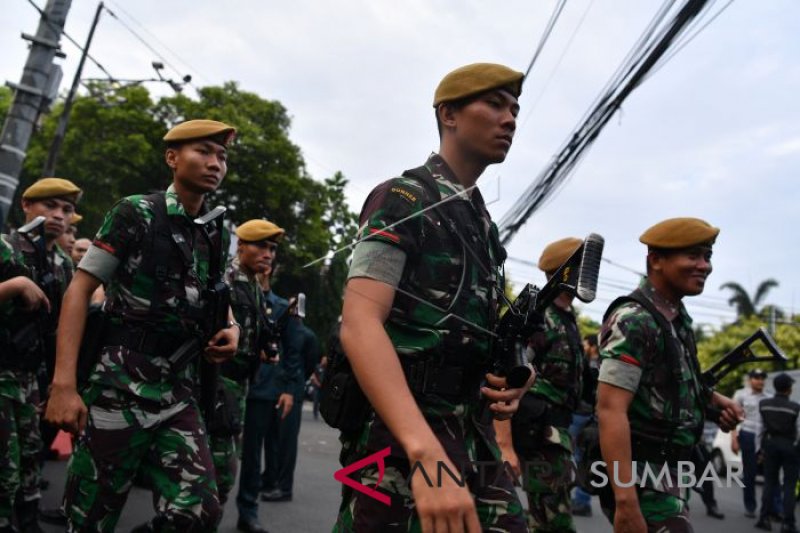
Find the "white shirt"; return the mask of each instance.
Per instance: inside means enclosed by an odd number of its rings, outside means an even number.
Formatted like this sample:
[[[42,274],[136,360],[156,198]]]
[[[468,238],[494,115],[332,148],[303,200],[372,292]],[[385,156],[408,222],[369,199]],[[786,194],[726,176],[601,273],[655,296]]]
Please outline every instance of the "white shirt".
[[[759,404],[761,400],[773,397],[765,392],[755,393],[750,387],[746,387],[735,392],[733,398],[742,408],[744,412],[744,420],[739,429],[741,431],[747,431],[753,433],[758,436],[761,432],[762,428],[762,420],[759,408]]]

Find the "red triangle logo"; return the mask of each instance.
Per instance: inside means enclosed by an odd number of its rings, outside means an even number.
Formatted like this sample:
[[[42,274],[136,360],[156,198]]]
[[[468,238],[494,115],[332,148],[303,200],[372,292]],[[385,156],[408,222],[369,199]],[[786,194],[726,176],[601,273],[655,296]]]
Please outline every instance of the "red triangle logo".
[[[392,504],[389,496],[378,491],[374,488],[369,487],[362,484],[349,477],[348,474],[359,470],[372,463],[377,463],[379,472],[379,477],[375,487],[379,485],[383,478],[385,470],[385,465],[384,460],[390,453],[390,446],[383,449],[335,472],[333,476],[335,480],[364,494],[388,506]]]

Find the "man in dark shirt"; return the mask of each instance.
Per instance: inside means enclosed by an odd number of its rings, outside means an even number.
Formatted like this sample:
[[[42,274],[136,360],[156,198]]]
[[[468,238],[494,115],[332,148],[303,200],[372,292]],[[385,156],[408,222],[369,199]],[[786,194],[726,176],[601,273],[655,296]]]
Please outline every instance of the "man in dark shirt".
[[[762,447],[764,458],[764,468],[765,484],[762,496],[761,516],[754,527],[771,532],[771,525],[768,513],[776,489],[779,485],[779,472],[783,468],[783,518],[782,533],[796,533],[794,511],[796,498],[795,492],[800,464],[798,453],[798,414],[800,414],[800,404],[789,399],[794,381],[788,374],[782,373],[774,378],[775,397],[761,400],[759,408],[763,422]]]

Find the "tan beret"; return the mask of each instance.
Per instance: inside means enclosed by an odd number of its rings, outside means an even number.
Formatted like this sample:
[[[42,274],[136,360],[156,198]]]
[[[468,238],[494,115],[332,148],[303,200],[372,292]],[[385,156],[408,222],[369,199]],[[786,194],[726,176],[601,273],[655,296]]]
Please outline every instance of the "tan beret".
[[[553,242],[546,246],[541,255],[538,262],[538,267],[545,272],[553,272],[565,262],[583,243],[582,239],[570,237]]]
[[[712,245],[721,229],[712,226],[703,220],[695,218],[684,217],[668,219],[658,223],[648,229],[641,235],[639,240],[648,247],[664,249],[676,249],[689,247],[702,244]]]
[[[79,223],[79,222],[83,220],[83,216],[77,213],[74,213],[71,218],[70,221],[70,225],[75,225]]]
[[[254,219],[246,222],[236,228],[236,235],[240,240],[250,242],[258,242],[266,240],[280,241],[286,231],[269,221],[258,219]]]
[[[224,146],[226,146],[232,141],[235,136],[236,130],[235,128],[222,122],[212,120],[200,119],[198,120],[191,120],[178,124],[168,131],[163,140],[167,142],[179,142],[207,138],[212,138]]]
[[[478,94],[485,91],[502,87],[508,89],[515,97],[519,97],[521,93],[524,74],[502,65],[490,63],[473,63],[459,68],[447,74],[441,81],[435,91],[433,106],[437,106],[443,102],[453,101]]]
[[[22,198],[31,200],[58,197],[70,202],[74,204],[78,202],[82,194],[82,190],[72,182],[68,180],[60,178],[49,177],[38,180],[24,191]]]

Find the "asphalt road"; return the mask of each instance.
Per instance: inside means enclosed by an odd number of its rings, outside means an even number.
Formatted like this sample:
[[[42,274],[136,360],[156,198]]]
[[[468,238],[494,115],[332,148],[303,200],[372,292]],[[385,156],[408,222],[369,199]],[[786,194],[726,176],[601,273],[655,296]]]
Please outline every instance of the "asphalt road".
[[[307,403],[301,428],[299,453],[293,501],[278,503],[261,503],[259,511],[261,523],[272,533],[314,533],[330,531],[336,517],[340,494],[340,484],[333,479],[333,472],[339,468],[338,460],[339,444],[336,431],[330,428],[323,421],[314,421]],[[692,496],[692,523],[697,533],[740,533],[756,531],[753,527],[754,521],[743,516],[741,489],[736,487],[717,491],[719,506],[726,516],[725,520],[717,520],[706,516],[704,507],[698,496]],[[150,492],[137,488],[133,488],[118,525],[117,531],[127,532],[153,515]],[[64,483],[66,462],[49,462],[45,469],[45,477],[51,481],[51,488],[43,493],[42,507],[48,508],[57,506],[60,502]],[[597,499],[593,498],[593,516],[589,518],[575,517],[578,533],[610,533],[612,529],[600,510]],[[235,531],[237,516],[234,494],[226,506],[224,516],[219,531],[223,533]],[[58,527],[42,524],[44,530],[48,532],[62,531]]]

